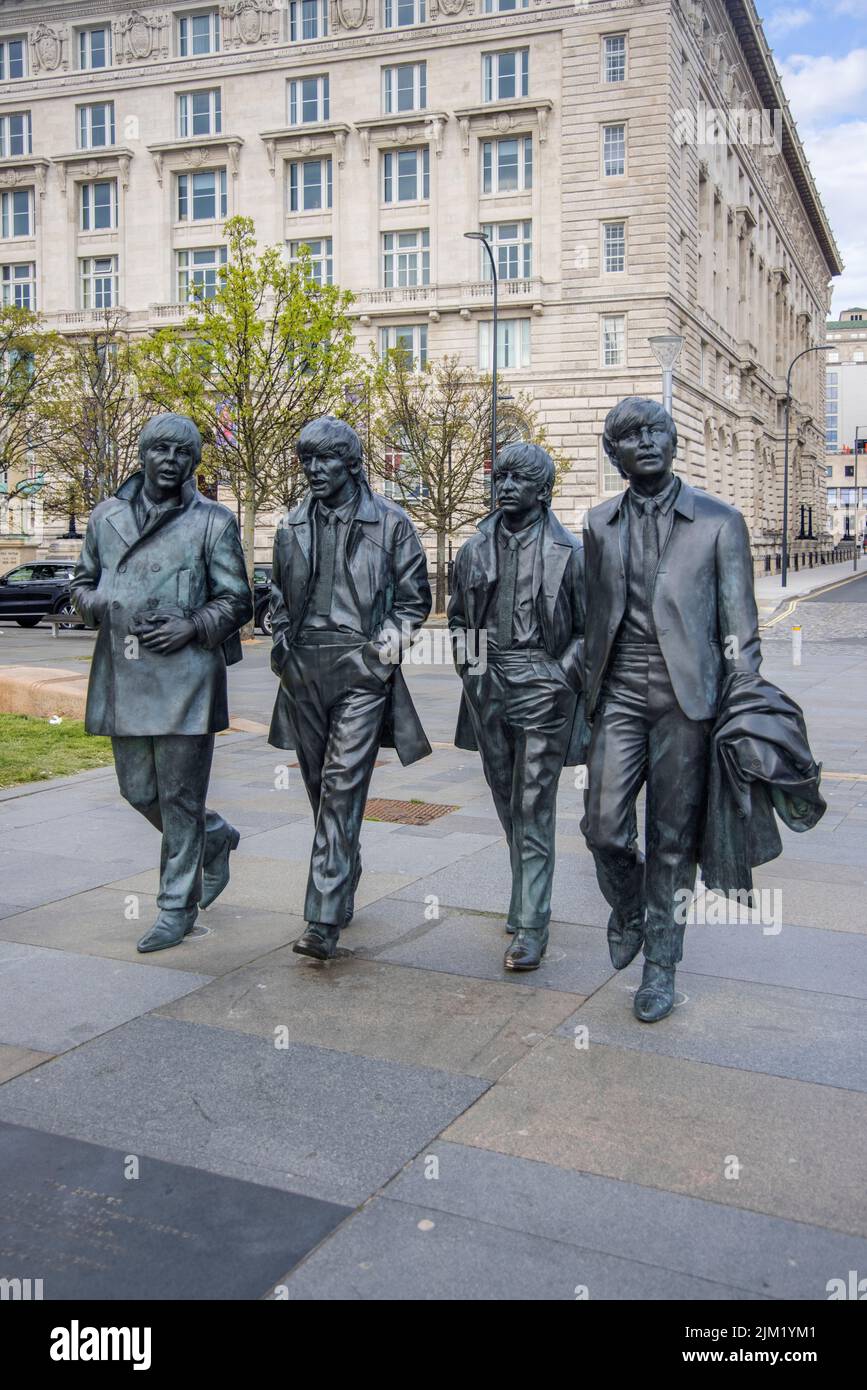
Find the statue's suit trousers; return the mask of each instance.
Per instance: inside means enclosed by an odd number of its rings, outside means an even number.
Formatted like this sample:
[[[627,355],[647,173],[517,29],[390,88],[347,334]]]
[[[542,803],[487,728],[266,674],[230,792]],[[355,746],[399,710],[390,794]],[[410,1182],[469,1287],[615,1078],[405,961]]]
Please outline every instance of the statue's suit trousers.
[[[290,703],[299,765],[314,815],[315,829],[304,911],[305,921],[343,927],[360,870],[359,841],[367,794],[379,746],[389,686],[367,668],[361,653],[367,639],[307,641],[304,633],[288,649],[282,684]]]

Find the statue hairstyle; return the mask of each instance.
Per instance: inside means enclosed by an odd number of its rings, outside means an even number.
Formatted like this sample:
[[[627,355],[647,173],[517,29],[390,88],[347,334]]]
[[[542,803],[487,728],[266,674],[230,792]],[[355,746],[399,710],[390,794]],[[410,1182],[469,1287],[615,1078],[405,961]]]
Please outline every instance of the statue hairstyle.
[[[531,479],[545,490],[544,505],[550,506],[556,474],[555,464],[549,454],[538,445],[524,442],[514,442],[504,446],[497,455],[495,471],[504,465],[519,470],[526,478]]]
[[[169,438],[179,440],[188,446],[193,457],[193,464],[188,476],[192,476],[197,470],[201,461],[202,447],[201,435],[193,420],[188,417],[172,412],[164,412],[151,417],[144,426],[140,434],[138,445],[139,459],[143,464],[145,452],[155,442]]]
[[[302,465],[305,458],[317,455],[344,459],[352,473],[357,473],[361,468],[363,456],[361,441],[355,430],[346,422],[331,415],[325,415],[306,424],[299,435],[296,450]]]
[[[673,453],[677,448],[677,432],[675,424],[671,416],[659,402],[646,398],[632,396],[623,399],[609,411],[605,419],[603,430],[603,446],[608,457],[621,476],[625,476],[617,461],[616,448],[617,441],[624,435],[645,425],[665,423],[673,440]]]

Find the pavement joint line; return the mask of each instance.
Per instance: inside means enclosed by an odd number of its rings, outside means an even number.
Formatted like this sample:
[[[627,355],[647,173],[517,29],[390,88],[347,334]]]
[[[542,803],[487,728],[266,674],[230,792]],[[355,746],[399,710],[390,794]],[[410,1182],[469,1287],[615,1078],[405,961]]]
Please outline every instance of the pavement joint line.
[[[846,577],[839,579],[821,587],[792,598],[789,607],[760,624],[760,628],[767,628],[775,625],[787,616],[791,615],[799,603],[804,602],[821,595],[830,592],[859,578],[863,578],[867,570],[860,572],[856,572]]]

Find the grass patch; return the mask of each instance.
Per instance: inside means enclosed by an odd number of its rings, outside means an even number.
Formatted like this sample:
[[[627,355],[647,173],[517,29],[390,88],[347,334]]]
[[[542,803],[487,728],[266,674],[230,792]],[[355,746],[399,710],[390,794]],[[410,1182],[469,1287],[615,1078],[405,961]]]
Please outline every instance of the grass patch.
[[[50,724],[47,719],[0,713],[0,790],[17,784],[68,776],[80,771],[112,764],[113,759],[110,738],[85,734],[83,721],[65,720],[58,724]]]

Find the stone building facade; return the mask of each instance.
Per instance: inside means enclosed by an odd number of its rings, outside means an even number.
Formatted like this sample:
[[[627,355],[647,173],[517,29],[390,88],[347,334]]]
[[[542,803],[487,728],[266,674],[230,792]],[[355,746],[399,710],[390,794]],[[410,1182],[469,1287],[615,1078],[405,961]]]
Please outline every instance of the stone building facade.
[[[63,331],[76,331],[109,299],[141,330],[181,318],[186,284],[217,274],[226,216],[251,214],[261,243],[310,244],[323,273],[355,293],[358,341],[408,345],[418,356],[457,352],[483,367],[490,361],[492,297],[479,246],[461,234],[489,228],[500,267],[500,390],[530,392],[554,442],[573,462],[555,503],[562,520],[577,528],[586,509],[620,485],[603,458],[599,437],[605,413],[624,394],[660,394],[660,373],[646,340],[664,332],[684,336],[673,392],[683,475],[740,506],[748,517],[759,571],[775,566],[782,526],[782,406],[787,364],[799,350],[822,342],[831,279],[840,260],[751,0],[306,0],[126,5],[83,0],[25,0],[0,6],[0,184],[5,208],[0,249],[3,295],[31,303]],[[791,520],[808,498],[824,531],[824,391],[820,352],[802,360],[793,379]]]
[[[827,341],[830,349],[824,354],[827,366],[826,407],[826,476],[828,525],[836,542],[857,538],[862,545],[867,531],[867,379],[867,307],[853,307],[842,312],[839,319],[827,323]]]

